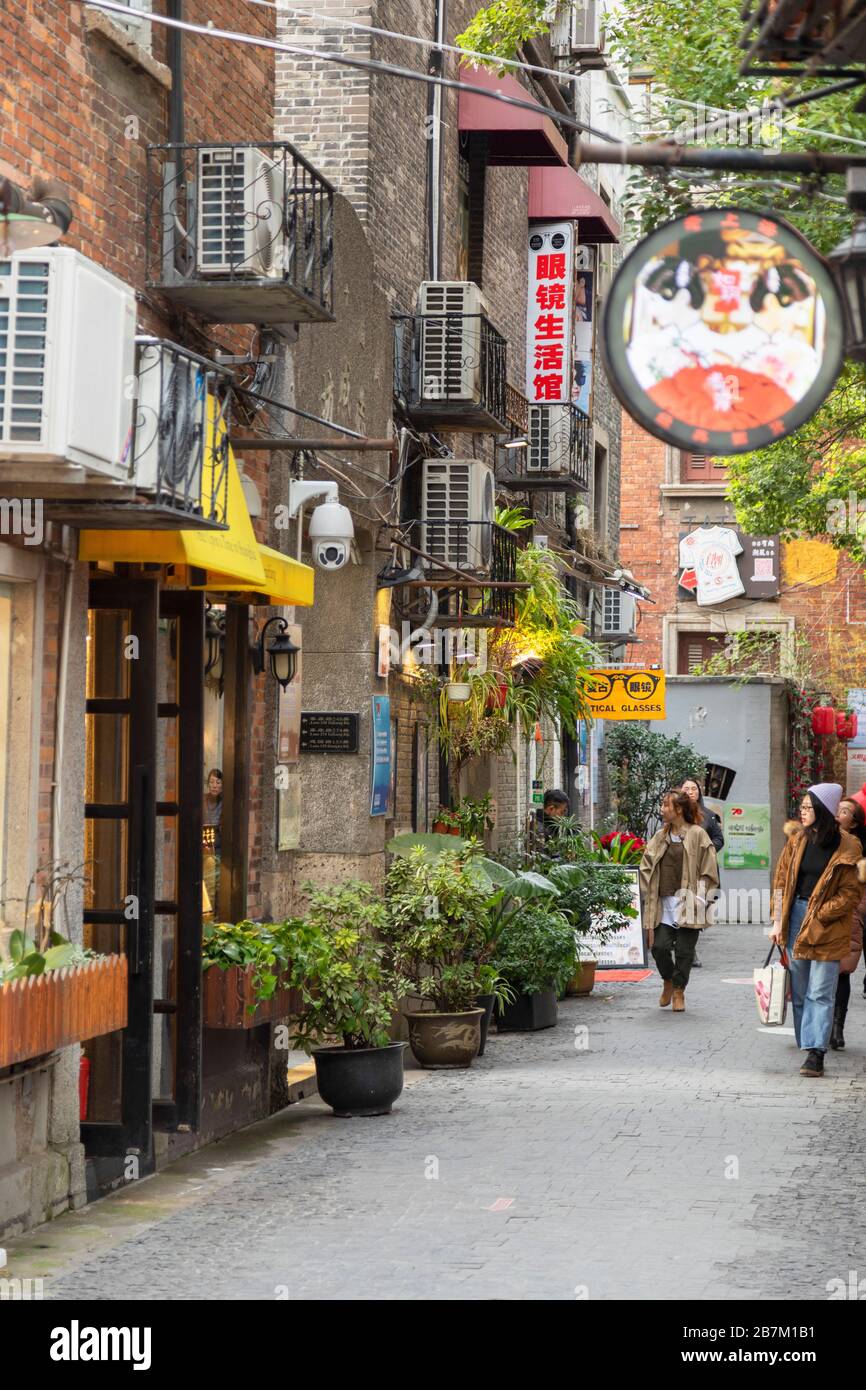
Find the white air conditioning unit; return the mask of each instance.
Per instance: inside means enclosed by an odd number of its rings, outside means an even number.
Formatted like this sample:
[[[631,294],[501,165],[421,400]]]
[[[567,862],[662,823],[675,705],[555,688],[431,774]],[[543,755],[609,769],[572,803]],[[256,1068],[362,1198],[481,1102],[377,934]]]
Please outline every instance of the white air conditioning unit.
[[[208,413],[208,384],[221,374],[217,366],[170,342],[148,338],[138,340],[136,379],[138,384],[133,451],[133,470],[136,490],[193,511],[201,511],[202,467],[210,436]]]
[[[421,549],[434,561],[475,571],[489,570],[492,556],[492,526],[495,514],[495,491],[493,468],[483,460],[426,458],[423,463]],[[424,562],[432,568],[430,559]]]
[[[636,615],[636,598],[618,588],[605,588],[603,591],[601,635],[609,637],[630,635],[635,631]]]
[[[487,315],[487,306],[478,286],[471,282],[425,282],[420,287],[418,301],[421,328],[420,341],[420,396],[422,400],[481,401],[481,366],[482,332],[480,315]]]
[[[603,12],[601,0],[575,0],[571,7],[570,47],[573,54],[581,58],[600,57],[604,51]]]
[[[282,279],[288,270],[284,212],[286,201],[286,163],[282,155],[277,159],[256,147],[234,146],[217,146],[198,149],[196,268],[198,275],[217,277],[244,277]]]
[[[0,354],[0,477],[14,478],[21,472],[5,465],[26,461],[28,479],[36,482],[85,482],[92,476],[123,482],[128,478],[128,445],[133,406],[130,385],[134,372],[135,302],[134,289],[70,247],[44,247],[18,252],[0,263],[0,323],[8,344]],[[68,465],[62,478],[58,465]]]
[[[528,447],[526,455],[526,468],[528,473],[564,474],[571,471],[572,413],[571,406],[567,404],[554,404],[550,405],[530,404],[528,410]]]

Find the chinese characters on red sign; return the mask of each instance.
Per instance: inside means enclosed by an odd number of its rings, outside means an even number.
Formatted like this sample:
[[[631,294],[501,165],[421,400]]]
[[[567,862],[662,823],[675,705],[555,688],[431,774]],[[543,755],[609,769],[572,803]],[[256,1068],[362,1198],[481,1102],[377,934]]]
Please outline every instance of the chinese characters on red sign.
[[[573,255],[573,228],[570,222],[534,224],[530,229],[527,319],[527,397],[531,403],[563,403],[570,399],[570,357]]]

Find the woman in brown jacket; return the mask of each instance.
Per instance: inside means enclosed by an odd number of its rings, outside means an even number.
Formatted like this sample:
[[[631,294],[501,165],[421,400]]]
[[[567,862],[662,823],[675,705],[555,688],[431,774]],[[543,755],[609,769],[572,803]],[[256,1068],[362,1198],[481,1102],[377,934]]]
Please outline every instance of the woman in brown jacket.
[[[808,1055],[800,1071],[803,1076],[818,1077],[824,1075],[824,1057],[831,1032],[840,961],[850,949],[852,917],[861,895],[856,866],[862,854],[859,841],[838,827],[835,818],[843,794],[839,784],[819,784],[810,788],[803,798],[800,810],[800,826],[793,829],[781,854],[774,878],[774,918],[772,939],[785,946],[789,965],[796,1042]]]
[[[672,1012],[685,1011],[684,996],[693,962],[700,929],[708,924],[707,904],[719,881],[716,854],[706,830],[696,823],[697,807],[682,790],[673,790],[664,795],[661,807],[662,828],[651,838],[644,851],[640,866],[640,880],[644,922],[647,928],[648,942],[664,984],[659,1002],[662,1008],[672,1003]]]
[[[851,948],[847,955],[842,958],[836,993],[833,1026],[829,1042],[831,1050],[845,1049],[844,1026],[851,993],[851,977],[858,965],[863,945],[864,925],[866,916],[866,857],[858,861],[858,876],[863,890],[852,919]],[[859,839],[862,853],[866,854],[866,815],[860,803],[851,798],[843,797],[836,817],[840,829]]]

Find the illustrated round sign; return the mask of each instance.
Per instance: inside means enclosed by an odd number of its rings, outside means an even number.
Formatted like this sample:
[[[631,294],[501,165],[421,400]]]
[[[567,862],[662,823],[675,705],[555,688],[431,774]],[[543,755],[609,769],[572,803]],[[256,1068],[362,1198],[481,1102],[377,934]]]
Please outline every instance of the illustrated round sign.
[[[795,431],[814,414],[829,393],[841,369],[844,352],[844,318],[841,300],[826,264],[803,237],[784,221],[742,209],[701,209],[657,228],[625,259],[613,282],[605,305],[603,342],[606,364],[613,389],[630,415],[653,435],[681,449],[713,455],[736,454],[763,447]]]

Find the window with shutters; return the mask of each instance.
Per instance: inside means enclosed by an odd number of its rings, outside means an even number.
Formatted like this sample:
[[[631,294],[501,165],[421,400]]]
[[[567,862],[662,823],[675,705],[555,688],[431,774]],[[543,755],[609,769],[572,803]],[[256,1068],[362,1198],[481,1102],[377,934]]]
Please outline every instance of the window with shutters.
[[[682,452],[680,466],[680,481],[684,483],[705,483],[724,486],[727,479],[727,465],[724,459],[713,459],[704,454]]]
[[[695,632],[682,632],[678,634],[677,675],[690,675],[700,668],[715,654],[723,650],[727,639],[725,635]]]

